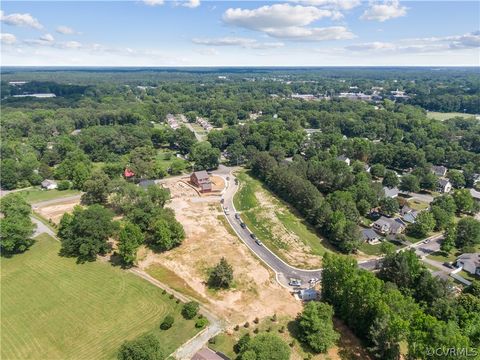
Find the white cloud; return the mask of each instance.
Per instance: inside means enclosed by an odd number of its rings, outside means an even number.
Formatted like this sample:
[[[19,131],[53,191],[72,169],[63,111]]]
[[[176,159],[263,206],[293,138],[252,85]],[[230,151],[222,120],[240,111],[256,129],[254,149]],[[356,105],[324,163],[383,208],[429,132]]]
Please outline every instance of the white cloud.
[[[320,9],[312,6],[301,6],[299,5],[293,6],[289,4],[277,4],[260,7],[254,10],[237,8],[230,8],[223,14],[223,19],[226,23],[249,29],[261,31],[266,28],[279,28],[293,26],[304,26],[322,18],[337,18],[340,16],[338,12],[324,9]]]
[[[53,36],[50,34],[49,33],[42,35],[39,39],[42,41],[49,42],[53,42],[55,40]]]
[[[73,29],[69,27],[65,26],[61,25],[63,26],[59,26],[56,28],[56,32],[61,34],[68,35],[76,34],[77,32]]]
[[[277,48],[285,46],[280,42],[260,42],[256,39],[236,37],[225,37],[221,38],[195,38],[191,41],[196,44],[210,46],[237,46],[245,48],[258,49]]]
[[[200,6],[200,0],[189,0],[183,3],[182,2],[182,6],[190,8],[195,8],[199,6]]]
[[[15,43],[17,39],[16,39],[15,35],[8,33],[0,33],[0,40],[2,44],[6,44],[8,45],[13,44]]]
[[[315,6],[332,9],[345,10],[349,10],[355,8],[361,4],[361,0],[294,0],[307,5]]]
[[[61,43],[60,46],[63,47],[70,49],[77,49],[83,46],[82,45],[82,44],[76,41],[67,41],[69,42]]]
[[[3,11],[0,11],[0,20],[4,23],[13,26],[31,27],[37,29],[42,29],[43,26],[38,20],[27,13],[22,14],[18,13],[8,14],[10,15],[5,15]]]
[[[253,9],[230,8],[223,14],[223,20],[225,23],[241,27],[248,29],[262,32],[272,37],[283,39],[301,41],[315,41],[350,39],[356,36],[343,26],[323,27],[314,27],[310,28],[306,26],[318,20],[325,18],[336,20],[342,17],[341,13],[335,10],[322,9],[312,6],[307,6],[284,4],[275,4]],[[324,3],[330,2],[331,3],[336,0],[325,0]]]
[[[405,16],[407,12],[407,7],[401,6],[398,0],[389,0],[391,1],[386,1],[382,4],[378,3],[371,3],[369,8],[362,14],[361,19],[366,20],[371,20],[383,22],[387,20],[399,17]]]
[[[480,31],[460,35],[440,37],[405,39],[400,40],[394,43],[388,42],[374,42],[357,44],[345,47],[345,49],[357,52],[366,52],[409,53],[421,53],[468,49],[480,48]]]
[[[355,35],[346,28],[342,26],[338,26],[321,28],[293,27],[264,29],[264,31],[269,35],[273,37],[292,40],[313,41],[340,40],[350,39],[355,38]]]
[[[143,0],[143,1],[146,5],[153,6],[162,5],[164,4],[164,0]]]

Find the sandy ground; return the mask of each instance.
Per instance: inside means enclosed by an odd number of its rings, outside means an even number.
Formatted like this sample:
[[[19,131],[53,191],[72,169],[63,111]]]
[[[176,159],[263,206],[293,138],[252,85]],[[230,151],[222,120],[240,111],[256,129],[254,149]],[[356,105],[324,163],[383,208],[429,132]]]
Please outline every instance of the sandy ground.
[[[162,254],[155,254],[150,251],[138,265],[144,269],[155,263],[159,263],[176,273],[180,277],[193,289],[202,296],[208,298],[210,302],[209,306],[217,313],[227,319],[232,325],[246,321],[251,321],[256,317],[272,316],[274,313],[295,316],[301,309],[301,304],[293,299],[292,295],[275,281],[273,273],[262,265],[237,237],[228,232],[218,217],[222,215],[217,197],[200,197],[197,192],[188,185],[179,180],[166,180],[161,182],[171,190],[172,200],[168,206],[174,209],[178,220],[183,224],[186,234],[186,238],[180,247]],[[232,290],[224,291],[213,291],[207,288],[205,283],[208,277],[208,269],[216,264],[224,256],[234,269],[235,284]]]
[[[70,200],[63,202],[50,205],[36,207],[32,209],[46,219],[51,221],[56,224],[59,223],[64,213],[71,213],[76,205],[80,205],[80,199],[73,199],[75,200]]]
[[[310,253],[311,251],[309,247],[302,242],[298,235],[287,230],[274,213],[279,210],[278,206],[273,202],[271,198],[261,190],[256,192],[255,195],[261,204],[262,204],[261,209],[256,209],[257,218],[264,219],[266,224],[271,224],[270,230],[273,235],[282,242],[287,245],[288,250],[279,249],[289,264],[299,267],[315,268],[321,266],[321,257]]]

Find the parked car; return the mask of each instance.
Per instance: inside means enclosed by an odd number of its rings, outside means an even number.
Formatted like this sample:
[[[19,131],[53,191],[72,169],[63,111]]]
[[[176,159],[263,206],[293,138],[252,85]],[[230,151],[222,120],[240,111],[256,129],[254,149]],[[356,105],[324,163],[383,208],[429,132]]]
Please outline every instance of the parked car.
[[[256,239],[255,240],[256,244],[260,246],[261,246],[264,244],[260,241],[262,240]]]
[[[246,224],[242,222],[241,221],[240,225],[244,230],[246,228]]]
[[[302,281],[299,279],[290,278],[289,283],[290,286],[300,286],[302,285]]]
[[[250,236],[253,240],[256,240],[257,238],[255,234],[251,233]]]
[[[240,218],[240,214],[236,213],[235,216],[235,217],[238,221]]]
[[[238,179],[235,179],[235,185],[238,185]]]
[[[229,209],[230,208],[226,207],[224,209],[225,214],[228,215],[229,213]]]
[[[452,263],[448,262],[444,262],[443,265],[451,269],[454,269],[454,265]]]

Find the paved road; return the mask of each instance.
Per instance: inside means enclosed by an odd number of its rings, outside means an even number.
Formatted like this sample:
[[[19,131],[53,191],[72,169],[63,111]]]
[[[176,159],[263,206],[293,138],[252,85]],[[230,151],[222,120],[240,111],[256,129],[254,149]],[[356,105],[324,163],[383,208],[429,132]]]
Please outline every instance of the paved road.
[[[62,203],[76,200],[80,200],[82,194],[76,194],[78,195],[73,195],[69,196],[56,198],[54,199],[37,202],[32,204],[33,209],[45,206],[53,205],[58,203]]]
[[[252,238],[249,228],[242,228],[239,221],[235,218],[235,207],[233,201],[234,195],[240,186],[235,183],[235,178],[232,173],[232,168],[220,167],[219,170],[214,172],[219,175],[224,176],[225,179],[229,177],[226,188],[223,195],[224,201],[224,207],[229,208],[229,214],[225,215],[228,221],[241,240],[268,266],[276,273],[277,281],[283,286],[288,287],[289,279],[292,278],[301,279],[305,286],[311,278],[321,278],[321,269],[311,270],[305,270],[296,268],[287,264],[266,247],[258,245]]]
[[[31,215],[31,220],[36,226],[32,237],[35,237],[43,233],[46,233],[56,239],[56,235],[54,231],[39,220],[36,218],[32,216]]]

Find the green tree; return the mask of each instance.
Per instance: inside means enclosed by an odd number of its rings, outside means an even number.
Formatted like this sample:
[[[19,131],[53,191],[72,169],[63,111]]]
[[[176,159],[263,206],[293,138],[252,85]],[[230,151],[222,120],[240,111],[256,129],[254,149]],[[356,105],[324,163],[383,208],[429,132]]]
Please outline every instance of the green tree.
[[[371,166],[370,171],[371,175],[376,178],[380,178],[385,176],[386,170],[385,166],[382,164],[378,164],[378,163]]]
[[[153,178],[155,174],[155,162],[156,152],[154,148],[150,146],[144,146],[142,147],[138,147],[131,151],[129,158],[129,168],[135,173],[135,177],[142,179],[146,179]]]
[[[452,225],[454,218],[453,214],[450,213],[438,206],[432,206],[431,208],[431,212],[435,220],[435,230],[439,231],[443,230]]]
[[[474,200],[468,189],[459,189],[454,191],[452,195],[455,202],[457,208],[457,212],[470,213],[474,208]]]
[[[65,256],[70,256],[77,257],[79,262],[90,261],[95,261],[97,254],[105,254],[109,248],[107,241],[116,231],[117,225],[113,220],[113,212],[97,204],[94,204],[84,209],[80,207],[76,207],[71,215],[67,213],[62,217],[59,227],[58,235],[61,241],[61,249],[60,253]]]
[[[245,360],[273,360],[271,359],[280,360],[288,360],[290,357],[290,349],[286,343],[282,339],[275,335],[270,333],[264,333],[256,336],[247,343],[244,351],[240,355],[240,359]]]
[[[408,230],[410,234],[418,238],[422,238],[428,235],[434,229],[436,224],[435,219],[431,211],[423,211],[418,214],[415,223],[409,225]]]
[[[78,189],[82,189],[84,184],[90,176],[90,168],[84,163],[79,163],[74,166],[71,177],[73,188]]]
[[[106,204],[109,192],[109,186],[110,178],[102,171],[97,171],[92,174],[91,178],[83,183],[83,189],[84,193],[81,198],[81,202],[86,205],[99,204]]]
[[[164,319],[160,326],[161,329],[163,330],[167,330],[171,328],[174,322],[174,317],[171,315],[167,315]]]
[[[232,285],[233,279],[233,269],[231,265],[227,261],[223,256],[219,263],[211,270],[210,275],[208,281],[209,286],[216,288],[221,288],[228,289]]]
[[[192,147],[190,155],[190,159],[195,162],[195,170],[206,170],[218,168],[220,152],[217,148],[213,148],[211,144],[207,141],[197,143]]]
[[[408,174],[410,175],[404,175],[401,179],[401,180],[399,188],[404,191],[409,192],[418,192],[420,189],[420,183],[418,178],[414,175]]]
[[[389,188],[393,188],[399,185],[399,180],[395,171],[391,170],[386,170],[382,183],[384,187],[385,186]]]
[[[1,198],[0,203],[0,211],[3,216],[0,220],[0,250],[3,255],[11,255],[15,253],[22,252],[29,248],[34,242],[31,238],[34,229],[34,225],[30,219],[31,207],[19,193],[12,193]]]
[[[165,354],[161,347],[160,343],[156,336],[152,334],[148,334],[140,337],[131,341],[124,342],[121,347],[118,354],[117,359],[120,360],[164,360]]]
[[[191,301],[189,302],[184,304],[182,308],[182,314],[185,319],[192,319],[198,314],[200,307],[199,303],[195,301]]]
[[[466,183],[465,177],[463,173],[461,171],[455,170],[449,170],[447,174],[447,178],[449,179],[452,184],[453,188],[459,189],[465,187]]]
[[[171,137],[171,146],[177,146],[181,154],[185,155],[189,153],[192,147],[196,142],[195,134],[184,126],[183,126],[175,130],[174,136]]]
[[[167,216],[163,214],[155,217],[151,220],[148,232],[149,232],[149,243],[160,250],[163,251],[169,250],[181,244],[181,243],[185,237],[185,233],[182,225],[175,219],[173,215]]]
[[[458,249],[462,249],[466,252],[470,251],[476,245],[480,244],[480,221],[477,220],[471,217],[465,217],[460,220],[457,224],[456,229],[456,236],[455,245]]]
[[[304,308],[303,312],[298,316],[297,320],[299,328],[299,336],[300,340],[309,346],[315,353],[326,353],[330,347],[334,346],[336,342],[339,338],[339,334],[334,330],[332,318],[333,316],[333,310],[331,306],[322,302],[310,301]]]
[[[388,216],[392,216],[397,213],[398,213],[399,209],[399,205],[397,201],[397,200],[394,199],[389,197],[385,197],[380,200],[380,206],[382,213]]]
[[[453,249],[455,246],[456,236],[456,227],[457,226],[453,225],[451,226],[446,228],[444,234],[444,239],[441,244],[440,248],[442,252],[450,253]]]
[[[119,233],[119,242],[118,246],[119,254],[123,261],[126,266],[131,266],[135,263],[136,259],[137,250],[144,240],[144,236],[141,230],[137,225],[127,221]]]

